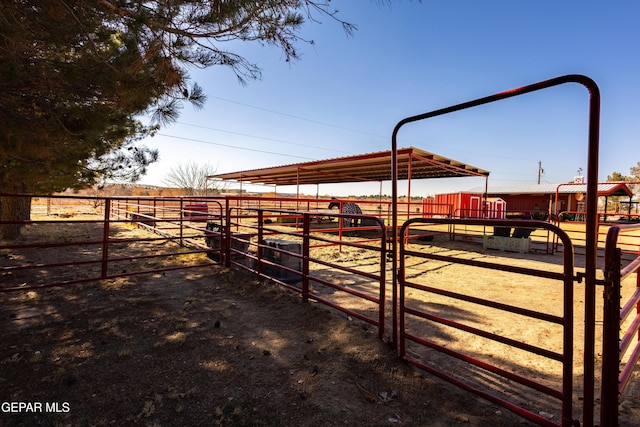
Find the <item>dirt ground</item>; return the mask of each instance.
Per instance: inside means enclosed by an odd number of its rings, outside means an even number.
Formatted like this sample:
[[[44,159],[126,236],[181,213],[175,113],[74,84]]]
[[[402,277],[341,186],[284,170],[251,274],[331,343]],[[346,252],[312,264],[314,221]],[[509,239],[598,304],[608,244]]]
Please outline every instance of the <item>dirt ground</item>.
[[[400,359],[389,345],[379,340],[374,328],[314,302],[302,303],[299,296],[270,282],[259,281],[247,273],[213,266],[40,290],[0,294],[0,327],[4,333],[0,345],[0,425],[12,426],[142,425],[147,426],[335,426],[339,425],[362,426],[525,426],[531,424],[501,408],[416,369]],[[14,260],[27,259],[37,263],[43,249],[3,250],[0,254],[1,265],[10,265]],[[623,426],[640,425],[636,392],[622,411]],[[54,255],[61,261],[82,259],[87,248],[71,247]],[[27,283],[29,278],[9,272],[1,277],[2,285]],[[559,415],[542,413],[556,423]],[[93,231],[88,227],[84,237],[90,237]],[[441,272],[442,268],[432,264],[432,270]]]

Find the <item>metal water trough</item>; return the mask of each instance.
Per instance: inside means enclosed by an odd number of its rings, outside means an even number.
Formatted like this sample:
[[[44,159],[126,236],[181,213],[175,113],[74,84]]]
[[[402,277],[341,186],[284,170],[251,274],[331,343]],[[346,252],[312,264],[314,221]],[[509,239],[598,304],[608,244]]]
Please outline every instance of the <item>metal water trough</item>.
[[[278,239],[265,239],[262,255],[264,259],[273,263],[286,267],[282,268],[271,264],[264,264],[263,269],[263,273],[278,280],[285,282],[295,282],[301,280],[301,276],[289,270],[293,270],[298,272],[302,272],[302,258],[293,254],[302,254],[302,243]]]

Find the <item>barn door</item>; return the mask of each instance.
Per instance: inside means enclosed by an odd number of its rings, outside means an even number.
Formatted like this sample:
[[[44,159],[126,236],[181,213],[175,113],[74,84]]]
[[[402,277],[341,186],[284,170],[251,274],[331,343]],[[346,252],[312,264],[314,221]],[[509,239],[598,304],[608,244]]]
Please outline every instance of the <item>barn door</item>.
[[[470,199],[470,215],[468,215],[472,218],[478,218],[482,217],[482,198],[479,196],[471,196]]]

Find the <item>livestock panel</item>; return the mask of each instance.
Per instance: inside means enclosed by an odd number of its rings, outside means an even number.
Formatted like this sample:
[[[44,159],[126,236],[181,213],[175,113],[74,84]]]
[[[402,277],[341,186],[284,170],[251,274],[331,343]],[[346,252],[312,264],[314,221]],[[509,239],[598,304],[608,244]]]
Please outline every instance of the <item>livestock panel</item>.
[[[238,215],[235,208],[230,208],[227,213],[227,222],[224,255],[226,265],[242,268],[256,274],[260,278],[267,279],[301,295],[303,301],[314,300],[377,327],[379,338],[383,338],[385,328],[387,239],[384,221],[372,215],[332,213],[337,219],[338,228],[333,227],[317,229],[310,227],[326,215],[321,212],[306,212],[256,208],[242,208],[249,215],[243,216]],[[266,221],[274,215],[285,215],[298,218],[303,229],[289,227]],[[344,218],[366,221],[376,225],[352,228],[346,233],[341,225]],[[240,242],[245,246],[240,250],[235,242]],[[367,234],[360,238],[357,233]]]

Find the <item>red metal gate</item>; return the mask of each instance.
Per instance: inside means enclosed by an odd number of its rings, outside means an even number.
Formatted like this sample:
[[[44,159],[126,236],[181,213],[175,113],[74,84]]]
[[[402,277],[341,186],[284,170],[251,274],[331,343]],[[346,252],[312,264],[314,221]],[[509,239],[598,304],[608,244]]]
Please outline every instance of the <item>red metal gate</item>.
[[[601,426],[618,426],[618,408],[619,400],[631,378],[640,357],[640,273],[640,254],[631,260],[623,261],[621,248],[623,232],[629,238],[635,231],[637,239],[640,229],[640,224],[611,227],[608,232],[605,253],[605,268],[603,328],[603,366],[601,396]],[[635,289],[626,301],[622,301],[622,282],[626,279],[631,279],[634,273],[636,274]]]
[[[405,222],[401,229],[398,280],[399,290],[399,352],[401,356],[420,368],[504,407],[540,425],[553,426],[573,426],[572,413],[573,363],[573,293],[574,271],[573,248],[566,233],[552,224],[542,221],[462,219],[415,219]],[[554,272],[545,267],[538,269],[509,264],[487,261],[482,254],[469,257],[470,252],[458,250],[449,256],[445,251],[450,242],[428,242],[439,249],[433,253],[410,249],[404,242],[410,228],[448,224],[471,226],[515,227],[548,230],[557,234],[565,245],[562,270]],[[530,295],[531,305],[524,307],[508,302],[508,297],[501,301],[484,296],[485,291],[473,292],[483,271],[494,277],[497,271],[508,272],[516,282],[519,276],[532,276],[559,282],[557,291],[562,297],[558,309],[562,314],[536,311],[535,306],[536,295]],[[561,383],[559,390],[533,378],[536,374],[532,371],[525,375],[518,373],[524,367],[505,363],[503,358],[467,350],[467,347],[477,347],[483,339],[505,346],[509,352],[520,351],[561,363]],[[562,332],[561,348],[545,348],[542,343],[528,343],[505,326],[503,333],[491,332],[483,321],[477,321],[477,312],[473,309],[480,306],[494,312],[498,322],[504,322],[509,317],[524,317],[527,323],[541,322],[559,326]],[[534,393],[542,395],[541,400],[548,398],[560,400],[562,414],[560,424],[540,415],[540,411],[517,404],[497,391],[495,386],[484,388],[470,380],[491,376],[494,384],[504,380],[506,388],[515,383],[532,402]],[[469,268],[474,271],[461,283],[450,283],[442,269],[449,268]],[[444,263],[422,274],[407,275],[407,263],[419,263],[424,265],[427,261]],[[440,366],[447,366],[450,361],[442,362],[443,357],[462,362],[465,366],[454,369],[459,372],[469,368],[474,378],[463,378]],[[427,362],[425,352],[435,350],[438,362]],[[459,334],[462,349],[454,349],[452,336]],[[438,344],[439,334],[446,334],[448,339]],[[413,345],[413,352],[408,351],[409,344]],[[461,306],[469,306],[465,311]]]
[[[385,330],[387,237],[383,220],[372,215],[331,213],[338,220],[329,224],[319,221],[327,216],[327,212],[306,212],[290,210],[259,208],[232,208],[227,209],[225,230],[226,236],[223,241],[224,262],[228,266],[238,267],[255,273],[260,277],[270,280],[301,295],[303,301],[314,300],[375,326],[378,331],[378,337],[382,340]],[[338,253],[348,248],[361,253],[368,253],[375,261],[367,268],[359,266],[353,267],[335,259],[330,261],[314,254],[314,250],[331,247],[333,252]],[[343,235],[348,231],[354,233],[371,232],[373,236],[347,240]],[[361,226],[344,228],[342,218],[359,220]],[[340,295],[351,296],[349,302]],[[342,284],[347,276],[349,284]]]

